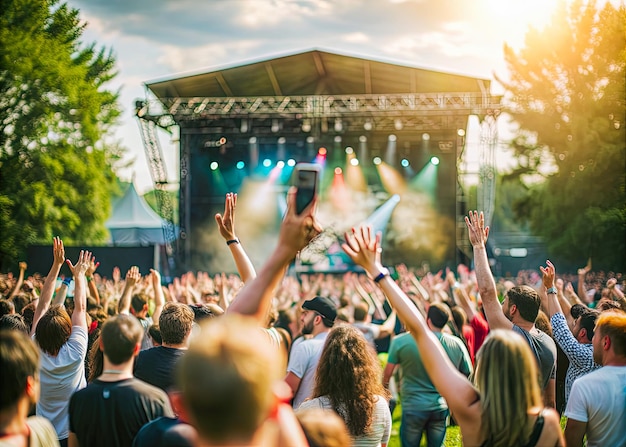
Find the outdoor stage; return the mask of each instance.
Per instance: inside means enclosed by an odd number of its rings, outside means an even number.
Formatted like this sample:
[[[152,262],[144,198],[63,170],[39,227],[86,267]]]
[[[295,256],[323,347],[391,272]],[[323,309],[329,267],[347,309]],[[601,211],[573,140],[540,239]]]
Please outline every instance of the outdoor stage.
[[[157,190],[166,188],[156,128],[180,127],[179,239],[171,247],[176,270],[230,271],[233,265],[228,251],[217,231],[214,214],[222,211],[225,193],[238,192],[237,233],[256,266],[261,264],[275,243],[292,167],[295,162],[317,162],[323,167],[318,216],[326,232],[300,260],[324,271],[348,268],[336,247],[337,237],[350,227],[371,218],[384,234],[385,263],[419,265],[425,262],[436,268],[464,261],[469,250],[461,217],[466,214],[465,195],[459,180],[458,161],[464,148],[468,116],[477,114],[481,120],[493,118],[499,113],[499,99],[489,95],[491,81],[316,50],[290,55],[146,84],[157,99],[136,103]],[[162,209],[165,215],[172,212],[163,196]]]

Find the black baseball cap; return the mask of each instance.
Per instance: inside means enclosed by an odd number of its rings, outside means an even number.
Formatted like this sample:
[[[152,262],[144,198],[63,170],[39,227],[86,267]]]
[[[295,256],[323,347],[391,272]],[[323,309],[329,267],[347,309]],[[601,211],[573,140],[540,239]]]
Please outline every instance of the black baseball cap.
[[[328,319],[331,323],[336,319],[337,313],[337,308],[333,301],[330,298],[317,296],[312,299],[307,301],[302,304],[302,308],[305,309],[314,311],[321,315],[323,318]]]

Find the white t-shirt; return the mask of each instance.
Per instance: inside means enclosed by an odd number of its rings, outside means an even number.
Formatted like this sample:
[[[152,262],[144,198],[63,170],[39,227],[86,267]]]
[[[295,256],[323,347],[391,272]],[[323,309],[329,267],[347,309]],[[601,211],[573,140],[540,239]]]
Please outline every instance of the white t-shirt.
[[[325,331],[308,340],[304,340],[293,349],[290,354],[287,372],[291,372],[301,379],[298,390],[295,394],[293,401],[293,408],[297,409],[303,401],[311,395],[315,384],[315,374],[328,332],[329,331]]]
[[[353,442],[351,447],[376,447],[381,445],[381,443],[387,444],[390,438],[392,421],[389,406],[387,400],[381,396],[377,396],[372,424],[369,432],[360,436],[352,437]],[[320,408],[326,410],[333,410],[329,399],[325,396],[311,399],[302,403],[297,411],[314,408]]]
[[[613,446],[626,446],[626,366],[605,366],[575,380],[573,384],[565,412],[566,417],[582,422],[587,422],[587,437],[588,447]]]
[[[71,334],[68,340],[61,348],[57,356],[52,356],[40,350],[41,354],[40,377],[41,393],[40,398],[36,406],[36,414],[49,419],[56,431],[59,439],[65,439],[69,437],[69,417],[68,410],[70,397],[74,392],[86,387],[84,364],[88,342],[88,335],[86,330],[79,326],[72,326]]]

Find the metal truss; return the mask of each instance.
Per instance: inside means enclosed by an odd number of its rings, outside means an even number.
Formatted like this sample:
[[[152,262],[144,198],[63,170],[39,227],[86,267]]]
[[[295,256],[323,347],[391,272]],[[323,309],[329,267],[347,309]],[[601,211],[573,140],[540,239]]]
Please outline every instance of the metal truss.
[[[315,96],[253,97],[204,97],[182,98],[163,98],[138,104],[138,116],[159,117],[163,122],[157,124],[166,126],[188,120],[225,117],[293,117],[300,118],[362,116],[389,116],[435,115],[455,113],[485,115],[489,109],[500,108],[499,97],[474,92],[454,93],[430,93],[408,94]],[[171,120],[162,120],[162,116],[170,116]]]
[[[174,212],[171,198],[167,191],[168,181],[161,147],[156,134],[157,123],[155,121],[139,118],[142,139],[146,153],[155,190],[159,212],[162,218],[163,226],[162,224],[165,243],[167,260],[167,264],[171,271],[175,265],[177,237],[173,218]],[[173,272],[163,272],[170,277]]]

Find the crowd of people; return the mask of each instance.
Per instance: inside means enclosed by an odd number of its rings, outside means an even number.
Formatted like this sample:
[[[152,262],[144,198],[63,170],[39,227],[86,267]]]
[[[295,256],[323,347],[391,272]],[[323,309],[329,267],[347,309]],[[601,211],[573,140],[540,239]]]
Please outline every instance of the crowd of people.
[[[341,446],[387,446],[391,435],[392,414],[397,401],[401,407],[400,441],[403,447],[419,446],[424,435],[428,446],[443,446],[448,424],[458,424],[465,446],[583,446],[626,446],[626,302],[622,274],[593,272],[588,264],[575,277],[559,275],[550,260],[533,272],[520,272],[517,278],[493,278],[485,248],[489,234],[482,213],[470,212],[465,221],[474,254],[474,267],[459,265],[456,271],[429,272],[398,265],[391,270],[385,267],[380,235],[362,225],[345,234],[344,251],[363,271],[341,274],[286,274],[296,255],[323,231],[315,217],[315,200],[300,215],[295,212],[295,190],[291,190],[277,245],[261,268],[255,269],[235,231],[236,194],[226,194],[224,212],[215,219],[237,267],[238,275],[190,272],[163,286],[158,270],[142,273],[134,266],[123,275],[116,267],[111,278],[99,276],[96,254],[82,250],[75,263],[66,258],[62,239],[53,239],[53,262],[47,275],[27,275],[27,265],[21,262],[19,276],[3,275],[0,279],[0,354],[2,365],[0,419],[0,447],[7,446]],[[58,277],[64,263],[71,269],[71,277]]]

